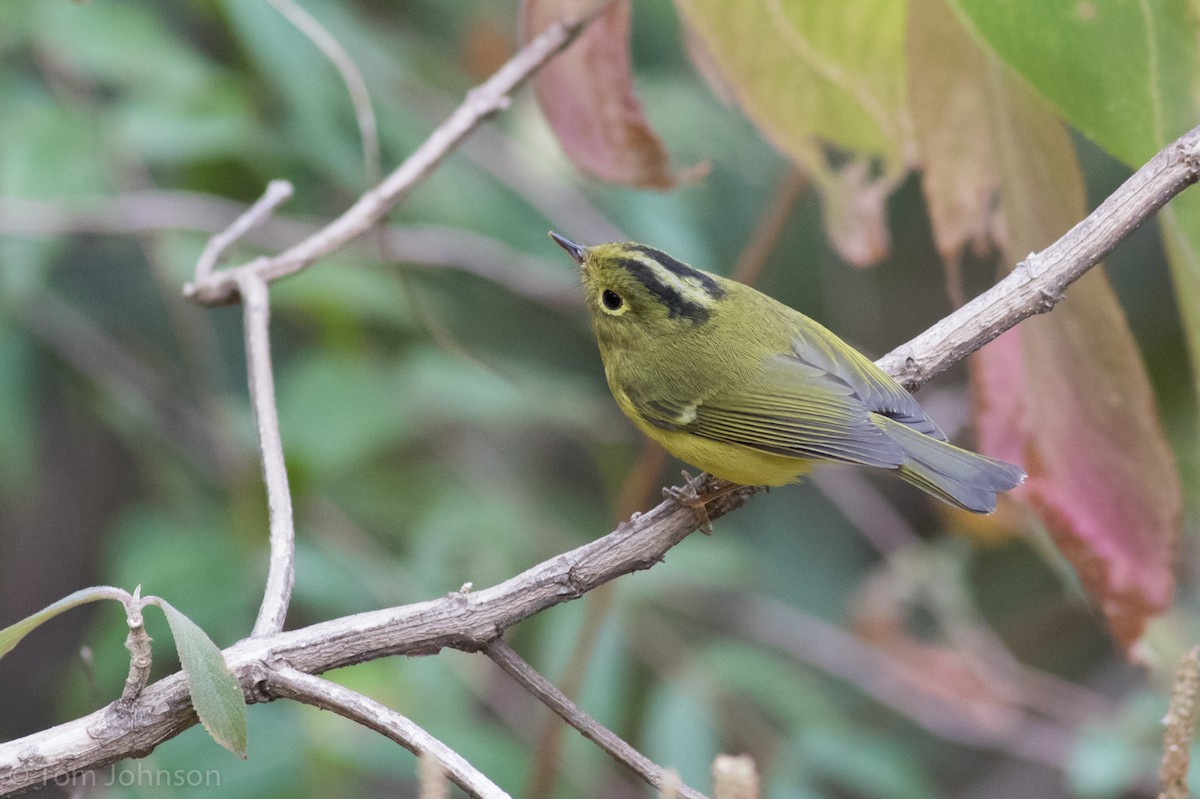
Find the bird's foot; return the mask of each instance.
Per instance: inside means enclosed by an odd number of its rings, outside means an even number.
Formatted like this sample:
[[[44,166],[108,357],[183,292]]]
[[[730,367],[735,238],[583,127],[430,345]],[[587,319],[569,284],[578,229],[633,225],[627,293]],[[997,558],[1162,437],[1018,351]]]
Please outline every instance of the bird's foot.
[[[681,487],[663,487],[663,497],[671,499],[681,506],[691,509],[695,515],[699,524],[698,528],[704,535],[712,535],[711,520],[707,511],[706,504],[728,493],[739,486],[733,483],[728,483],[704,494],[700,494],[699,489],[706,483],[706,475],[702,473],[694,478],[685,469],[682,473],[685,484]]]

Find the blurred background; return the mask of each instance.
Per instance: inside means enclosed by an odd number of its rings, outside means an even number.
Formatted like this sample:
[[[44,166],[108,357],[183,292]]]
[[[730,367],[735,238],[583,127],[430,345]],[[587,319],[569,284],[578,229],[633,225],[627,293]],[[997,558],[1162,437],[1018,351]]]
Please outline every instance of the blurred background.
[[[371,236],[272,288],[272,339],[283,440],[297,515],[298,566],[289,627],[492,584],[603,534],[677,480],[680,465],[648,449],[611,401],[570,262],[544,234],[549,227],[586,244],[625,237],[654,245],[702,269],[743,276],[877,358],[953,310],[918,179],[908,176],[886,202],[891,249],[872,269],[851,268],[827,245],[817,194],[737,110],[718,100],[688,60],[674,6],[662,0],[635,4],[632,30],[637,89],[647,115],[681,167],[703,164],[708,172],[667,193],[615,188],[585,178],[566,161],[527,89],[392,213],[386,237]],[[340,212],[375,181],[344,84],[325,56],[266,2],[58,1],[7,5],[0,14],[0,626],[11,623],[80,587],[105,583],[164,596],[226,647],[250,632],[265,577],[266,507],[246,387],[240,308],[201,309],[180,297],[203,245],[276,177],[295,183],[295,199],[233,252],[233,262],[289,246]],[[1170,675],[1181,647],[1197,640],[1194,515],[1185,516],[1175,606],[1151,630],[1170,657],[1145,668],[1132,665],[1031,513],[1011,503],[987,519],[957,513],[889,477],[833,467],[798,486],[771,491],[670,551],[665,562],[521,624],[507,638],[535,666],[646,755],[706,791],[712,757],[723,751],[754,756],[768,797],[1153,796]],[[523,797],[639,797],[650,791],[573,731],[559,732],[547,712],[482,656],[446,651],[432,658],[378,660],[329,675],[412,718],[509,791]],[[380,737],[313,708],[280,702],[249,708],[249,760],[237,761],[196,727],[139,760],[103,772],[87,796],[183,796],[221,796],[415,796],[416,759]],[[303,5],[353,56],[371,93],[385,173],[416,147],[455,105],[517,49],[517,3],[314,0]],[[90,605],[53,620],[0,661],[0,740],[16,738],[87,713],[118,696],[128,663],[120,608]],[[1121,244],[1106,267],[1144,359],[1185,486],[1195,485],[1195,425],[1185,349],[1158,230],[1152,223]],[[961,365],[921,390],[920,400],[957,442],[973,444],[967,371]],[[1076,135],[1090,209],[1130,174],[1128,168]],[[964,258],[963,280],[972,291],[993,282],[1002,262],[987,253]],[[127,785],[138,769],[199,770],[202,784]],[[158,677],[176,670],[162,617],[150,614]]]

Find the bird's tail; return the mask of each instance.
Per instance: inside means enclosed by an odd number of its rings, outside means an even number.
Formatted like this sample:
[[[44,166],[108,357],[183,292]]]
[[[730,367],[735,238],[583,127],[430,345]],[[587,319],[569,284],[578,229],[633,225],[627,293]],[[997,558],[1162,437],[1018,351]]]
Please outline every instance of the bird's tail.
[[[918,432],[895,420],[877,415],[872,420],[908,455],[908,460],[898,468],[899,477],[950,504],[977,513],[990,513],[996,509],[996,493],[1022,484],[1026,476],[1023,470],[1014,465],[959,448],[951,444]]]

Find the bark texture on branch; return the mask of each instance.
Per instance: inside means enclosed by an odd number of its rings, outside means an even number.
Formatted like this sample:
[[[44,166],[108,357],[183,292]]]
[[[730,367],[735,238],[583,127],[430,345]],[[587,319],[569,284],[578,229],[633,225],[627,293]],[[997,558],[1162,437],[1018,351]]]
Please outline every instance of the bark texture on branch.
[[[224,651],[250,702],[270,700],[270,674],[280,666],[311,674],[391,655],[431,654],[445,647],[478,652],[510,627],[553,605],[571,600],[621,575],[652,566],[697,526],[693,513],[668,500],[602,538],[551,559],[491,588],[332,620],[298,630],[247,639]],[[1062,297],[1064,289],[1200,175],[1200,127],[1166,148],[1134,175],[1089,216],[1042,253],[1031,255],[997,285],[878,362],[884,369],[914,388],[1027,317],[1051,309]],[[35,787],[70,774],[146,753],[196,722],[181,673],[148,686],[133,704],[115,703],[82,718],[0,745],[0,794]],[[296,271],[366,230],[486,116],[503,105],[504,94],[475,93],[445,129],[438,132],[406,164],[326,230],[281,255],[214,275],[191,286],[191,296],[205,304],[226,301],[236,294],[237,269],[253,269],[266,281]],[[724,496],[707,507],[714,520],[740,505],[756,490],[749,487]],[[564,46],[573,33],[564,28],[558,40],[545,39],[542,61]],[[503,70],[494,79],[509,92],[525,78]]]

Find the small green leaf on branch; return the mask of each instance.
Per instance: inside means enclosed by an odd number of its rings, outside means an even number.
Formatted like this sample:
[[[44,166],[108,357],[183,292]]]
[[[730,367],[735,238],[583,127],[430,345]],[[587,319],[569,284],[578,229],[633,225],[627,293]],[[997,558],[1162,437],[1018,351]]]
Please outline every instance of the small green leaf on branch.
[[[236,678],[225,662],[220,650],[201,628],[162,598],[156,598],[155,602],[163,610],[174,638],[182,667],[185,672],[192,703],[203,726],[215,741],[244,760],[246,756],[247,729],[245,704],[241,690]]]

